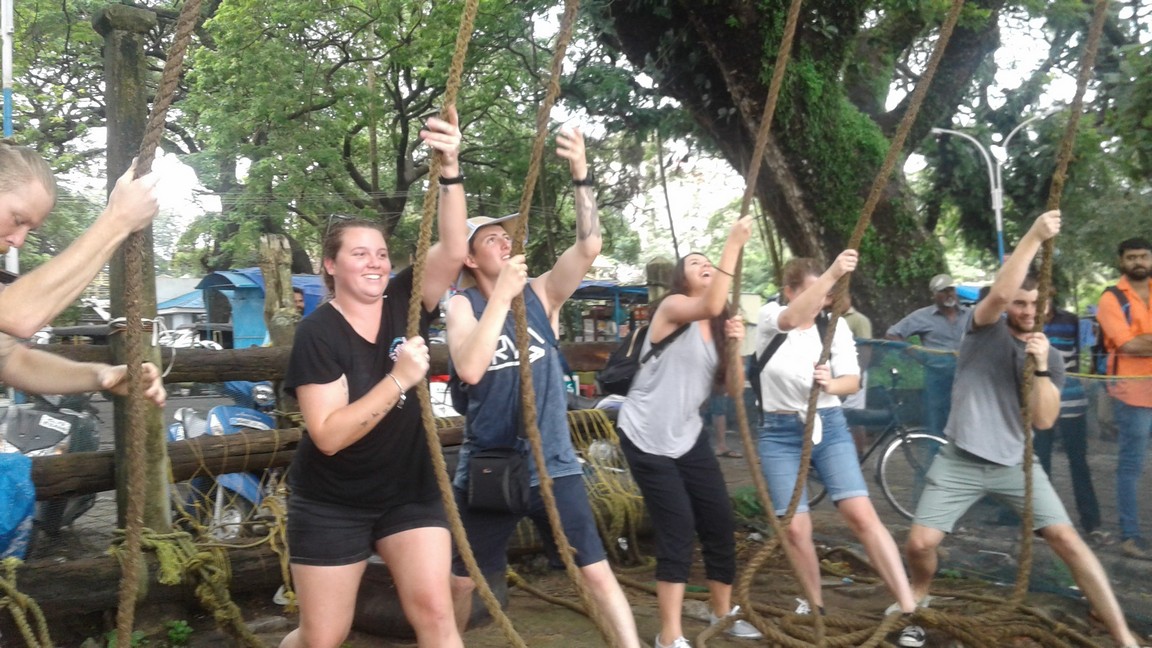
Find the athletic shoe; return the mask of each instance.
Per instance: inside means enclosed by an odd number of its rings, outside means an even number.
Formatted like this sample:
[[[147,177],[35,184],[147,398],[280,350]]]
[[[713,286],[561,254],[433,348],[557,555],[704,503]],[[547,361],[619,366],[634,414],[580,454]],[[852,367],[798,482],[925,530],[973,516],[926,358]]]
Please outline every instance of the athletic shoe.
[[[812,610],[808,601],[803,598],[795,598],[797,605],[794,611],[795,614],[800,615],[808,615],[812,614]],[[825,616],[825,609],[821,606],[818,607],[818,612],[821,616]]]
[[[725,631],[725,633],[735,638],[748,639],[759,639],[763,638],[763,634],[752,625],[746,621],[739,619],[733,622]],[[709,625],[715,625],[723,620],[722,619],[709,612]],[[725,618],[737,615],[740,610],[740,606],[734,606]]]
[[[1152,552],[1145,541],[1140,538],[1127,538],[1121,544],[1121,550],[1124,555],[1133,558],[1145,560],[1152,559]]]
[[[926,595],[925,597],[917,602],[917,608],[929,608],[931,601],[935,598],[931,595]],[[885,611],[885,616],[900,612],[901,611],[900,604],[897,602],[889,606]]]
[[[898,641],[899,646],[910,648],[919,648],[925,645],[926,640],[924,631],[919,625],[911,625],[904,628]]]
[[[691,643],[683,636],[676,638],[671,645],[665,645],[660,642],[660,635],[657,633],[654,644],[654,648],[692,648]]]

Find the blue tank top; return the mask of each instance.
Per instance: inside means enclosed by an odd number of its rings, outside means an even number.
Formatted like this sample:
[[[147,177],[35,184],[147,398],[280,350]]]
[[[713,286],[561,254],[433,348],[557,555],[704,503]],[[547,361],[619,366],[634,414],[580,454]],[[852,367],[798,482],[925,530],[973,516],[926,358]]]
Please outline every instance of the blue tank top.
[[[454,485],[466,490],[470,454],[473,450],[500,447],[517,447],[530,456],[531,485],[538,485],[539,477],[524,434],[520,390],[519,356],[515,336],[515,319],[511,311],[506,318],[492,359],[484,376],[476,385],[466,385],[467,399],[464,433]],[[530,338],[530,357],[537,409],[537,425],[541,435],[548,474],[553,478],[583,473],[572,444],[567,422],[567,397],[564,384],[563,361],[547,313],[530,285],[523,292]],[[469,300],[476,318],[480,319],[488,300],[474,287],[461,293]]]

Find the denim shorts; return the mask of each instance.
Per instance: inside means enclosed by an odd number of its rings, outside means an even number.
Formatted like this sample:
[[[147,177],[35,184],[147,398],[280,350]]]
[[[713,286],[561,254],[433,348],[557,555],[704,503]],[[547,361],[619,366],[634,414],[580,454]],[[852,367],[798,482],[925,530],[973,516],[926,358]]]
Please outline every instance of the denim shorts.
[[[585,488],[583,474],[553,478],[553,492],[565,535],[574,552],[574,562],[579,567],[584,567],[606,559],[606,554]],[[457,487],[455,492],[462,522],[477,563],[484,574],[503,573],[507,565],[507,553],[509,540],[523,516],[518,514],[470,510],[467,505],[465,492]],[[543,538],[546,552],[553,566],[562,568],[538,485],[534,486],[531,493],[530,511],[527,515],[533,522]],[[460,556],[455,554],[452,571],[456,576],[467,576],[468,572]]]
[[[353,564],[365,560],[374,553],[376,541],[391,535],[412,529],[431,527],[448,528],[442,503],[439,499],[403,504],[384,509],[352,507],[312,500],[296,495],[290,495],[288,502],[288,543],[291,563],[315,566],[337,566]]]
[[[758,450],[765,478],[769,487],[776,515],[782,515],[786,512],[798,475],[804,440],[804,420],[799,413],[777,413],[765,412],[763,424],[759,431]],[[868,496],[867,486],[862,473],[855,444],[847,425],[842,408],[831,407],[818,410],[823,426],[823,439],[812,447],[810,472],[815,472],[824,484],[833,502],[853,497]],[[805,491],[798,504],[797,513],[808,512],[808,492],[805,484]]]

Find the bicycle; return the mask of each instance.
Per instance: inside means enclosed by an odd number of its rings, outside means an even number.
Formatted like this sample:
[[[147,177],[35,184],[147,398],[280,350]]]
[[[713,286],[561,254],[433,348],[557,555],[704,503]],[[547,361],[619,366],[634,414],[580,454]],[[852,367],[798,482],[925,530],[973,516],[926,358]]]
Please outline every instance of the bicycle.
[[[906,426],[899,416],[903,401],[894,396],[901,376],[894,366],[890,371],[890,386],[877,388],[873,393],[880,396],[886,406],[880,409],[845,410],[850,426],[859,425],[874,429],[882,426],[881,431],[869,445],[860,458],[861,468],[877,451],[881,450],[876,466],[874,479],[893,508],[907,519],[913,519],[917,503],[925,483],[925,476],[934,458],[947,440],[929,433],[921,426]],[[808,482],[809,506],[813,507],[826,497],[826,491],[815,470],[810,468]]]

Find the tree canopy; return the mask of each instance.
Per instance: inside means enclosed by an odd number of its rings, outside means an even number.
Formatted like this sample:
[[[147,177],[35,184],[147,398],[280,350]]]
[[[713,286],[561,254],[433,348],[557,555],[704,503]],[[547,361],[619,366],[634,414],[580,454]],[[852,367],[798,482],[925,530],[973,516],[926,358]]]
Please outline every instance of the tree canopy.
[[[328,0],[317,2],[218,0],[206,3],[164,146],[196,169],[205,191],[222,203],[183,231],[172,265],[194,272],[250,264],[259,233],[283,233],[293,242],[295,271],[312,271],[320,236],[333,213],[380,220],[405,253],[429,167],[417,133],[424,119],[439,109],[461,5],[407,0]],[[983,159],[958,138],[933,137],[932,127],[959,128],[988,143],[998,143],[1026,117],[1047,113],[1014,138],[1004,170],[1008,240],[1042,208],[1062,122],[1058,87],[1074,74],[1092,6],[1079,0],[970,0],[904,151],[924,158],[926,169],[915,175],[895,174],[862,247],[862,264],[854,285],[857,305],[883,323],[927,301],[926,278],[945,269],[945,247],[963,247],[974,262],[992,265],[995,240]],[[659,188],[663,156],[654,141],[689,141],[688,155],[719,155],[738,173],[747,168],[788,5],[784,0],[677,2],[669,0],[587,0],[565,67],[561,99],[552,121],[589,125],[609,255],[634,264],[650,257],[625,215],[633,197]],[[791,255],[831,258],[844,246],[950,3],[940,0],[813,0],[805,4],[758,187],[767,232],[776,233]],[[1070,243],[1060,245],[1060,271],[1082,283],[1112,258],[1116,237],[1151,225],[1152,59],[1148,34],[1151,8],[1134,1],[1114,3],[1096,68],[1064,204]],[[517,209],[538,105],[544,92],[559,3],[553,0],[482,0],[459,102],[466,143],[461,157],[472,214],[500,215]],[[18,140],[39,147],[61,173],[100,174],[104,107],[101,42],[88,23],[104,4],[86,0],[18,2],[15,118]],[[568,170],[549,154],[532,211],[530,266],[537,271],[548,266],[573,235]],[[146,37],[157,71],[173,28],[176,2],[153,0],[160,26]],[[1037,65],[1014,69],[1019,52],[1004,44],[1004,34],[1022,35],[1042,54]],[[748,276],[767,282],[774,272],[758,266]],[[728,227],[718,216],[710,226],[721,239]]]

